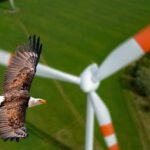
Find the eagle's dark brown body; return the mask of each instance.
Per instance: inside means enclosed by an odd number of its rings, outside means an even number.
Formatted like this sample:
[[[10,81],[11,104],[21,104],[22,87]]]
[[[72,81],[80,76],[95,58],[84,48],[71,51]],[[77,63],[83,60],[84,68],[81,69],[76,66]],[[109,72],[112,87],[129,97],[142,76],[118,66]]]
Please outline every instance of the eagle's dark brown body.
[[[26,111],[28,106],[28,102],[30,97],[29,93],[33,77],[34,77],[36,70],[37,63],[38,63],[42,47],[42,45],[40,45],[40,41],[39,37],[36,41],[36,37],[34,35],[33,40],[30,36],[28,46],[24,46],[19,47],[15,55],[11,57],[10,65],[9,65],[5,75],[3,89],[3,95],[5,99],[0,106],[0,137],[5,140],[9,140],[7,139],[19,141],[20,138],[24,138],[27,136],[27,132],[25,126],[25,119]]]

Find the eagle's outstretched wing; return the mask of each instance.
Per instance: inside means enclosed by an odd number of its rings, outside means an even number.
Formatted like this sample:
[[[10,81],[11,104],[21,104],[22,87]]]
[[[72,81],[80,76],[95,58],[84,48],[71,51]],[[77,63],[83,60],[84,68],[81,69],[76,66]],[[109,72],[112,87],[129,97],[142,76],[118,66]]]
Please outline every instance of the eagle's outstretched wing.
[[[39,60],[40,55],[42,48],[42,44],[40,44],[40,39],[39,37],[36,41],[36,37],[35,35],[32,39],[30,35],[29,39],[28,46],[24,45],[18,47],[16,54],[12,56],[12,57],[4,78],[3,91],[4,93],[8,91],[13,89],[24,90],[30,90],[31,83],[36,71],[36,67]]]
[[[29,92],[32,80],[34,76],[36,71],[36,67],[39,60],[40,54],[42,49],[42,45],[40,43],[40,38],[36,39],[36,36],[33,36],[33,38],[29,37],[29,41],[28,46],[23,45],[19,47],[15,55],[13,56],[12,57],[4,78],[3,92],[4,100],[0,106],[0,137],[5,140],[14,140],[19,141],[20,138],[24,138],[27,136],[27,132],[25,126],[25,118],[26,110],[28,105],[29,97]]]

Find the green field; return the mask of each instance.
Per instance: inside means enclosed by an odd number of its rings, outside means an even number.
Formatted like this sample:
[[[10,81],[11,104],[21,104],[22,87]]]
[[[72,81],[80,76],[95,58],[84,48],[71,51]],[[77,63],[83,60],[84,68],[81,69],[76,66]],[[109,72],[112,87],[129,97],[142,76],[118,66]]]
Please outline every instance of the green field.
[[[76,1],[66,0],[14,0],[19,10],[17,13],[10,13],[8,10],[10,7],[8,2],[0,2],[0,48],[5,49],[9,51],[14,52],[18,43],[22,43],[26,42],[29,35],[35,34],[40,36],[44,46],[41,59],[41,62],[55,68],[77,75],[79,75],[85,67],[94,62],[100,64],[112,50],[116,46],[145,26],[148,25],[150,17],[150,1],[143,0],[128,0],[124,1],[118,0],[74,0]],[[86,103],[86,95],[82,92],[78,86],[62,82],[36,77],[32,87],[31,94],[36,97],[41,97],[48,100],[48,105],[40,106],[28,110],[27,117],[27,127],[30,133],[29,138],[18,143],[12,142],[6,142],[0,141],[0,149],[5,150],[13,149],[22,150],[32,149],[41,150],[84,150]],[[121,71],[102,82],[98,92],[101,96],[110,110],[120,146],[121,150],[148,150],[150,149],[145,149],[140,134],[141,131],[138,127],[133,114],[134,110],[130,111],[129,104],[127,100],[128,95],[125,95],[119,83],[119,79]],[[96,121],[95,128],[95,146],[94,150],[106,150],[102,135],[99,132],[98,126]],[[5,68],[0,66],[1,75],[0,76],[0,82],[2,82]]]

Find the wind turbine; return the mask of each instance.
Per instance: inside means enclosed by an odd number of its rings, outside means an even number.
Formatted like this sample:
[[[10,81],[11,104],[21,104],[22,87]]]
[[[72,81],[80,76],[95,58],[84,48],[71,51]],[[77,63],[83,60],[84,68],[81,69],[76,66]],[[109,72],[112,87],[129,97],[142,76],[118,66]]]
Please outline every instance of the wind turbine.
[[[109,111],[107,107],[104,103],[102,99],[100,98],[96,92],[96,90],[99,86],[101,81],[105,79],[121,69],[129,64],[143,56],[146,53],[150,51],[150,26],[149,26],[144,29],[135,35],[113,50],[104,61],[100,66],[93,64],[89,66],[83,71],[79,77],[69,74],[41,64],[38,65],[36,75],[47,78],[56,79],[76,84],[80,86],[81,90],[87,94],[87,108],[86,129],[85,150],[93,150],[93,142],[94,120],[94,112],[96,115],[96,117],[101,131],[104,137],[104,139],[109,150],[119,150],[119,148],[116,136],[111,119]],[[1,50],[0,53],[0,63],[4,65],[8,65],[11,58],[11,54],[5,51]]]
[[[16,8],[14,2],[14,0],[9,0],[9,2],[13,10],[17,9]]]

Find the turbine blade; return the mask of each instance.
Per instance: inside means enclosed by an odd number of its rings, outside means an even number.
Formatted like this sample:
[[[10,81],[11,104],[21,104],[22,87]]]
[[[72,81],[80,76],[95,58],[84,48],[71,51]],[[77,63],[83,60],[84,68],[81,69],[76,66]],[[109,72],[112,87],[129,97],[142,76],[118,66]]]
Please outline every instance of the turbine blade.
[[[85,144],[85,150],[93,150],[93,144],[94,136],[93,138],[94,132],[94,110],[92,106],[91,101],[88,96],[87,101],[87,110],[86,125],[86,129]]]
[[[88,95],[88,97],[91,101],[93,107],[98,121],[98,123],[100,127],[100,129],[103,135],[108,148],[110,149],[108,150],[119,150],[119,147],[117,141],[115,132],[113,126],[109,112],[105,104],[104,103],[96,93],[97,92],[90,92]]]
[[[69,82],[77,84],[80,84],[80,78],[76,76],[63,72],[57,70],[49,67],[45,65],[39,63],[37,67],[37,70],[36,75],[42,77],[56,79]],[[5,66],[6,66],[10,63],[12,54],[3,50],[0,49],[0,64],[1,64]]]
[[[94,80],[97,81],[102,80],[108,77],[119,70],[126,66],[130,63],[138,59],[144,55],[145,53],[150,51],[150,26],[149,26],[143,30],[125,42],[113,50],[110,54],[100,66],[98,70],[95,74]]]
[[[11,58],[11,54],[10,53],[5,51],[1,49],[0,50],[0,64],[5,65],[3,66],[7,66],[9,63]]]
[[[37,69],[36,75],[38,75],[38,76],[47,78],[56,79],[64,81],[73,83],[78,84],[80,84],[80,78],[76,76],[60,71],[57,70],[50,67],[46,66],[42,64],[38,64]]]

